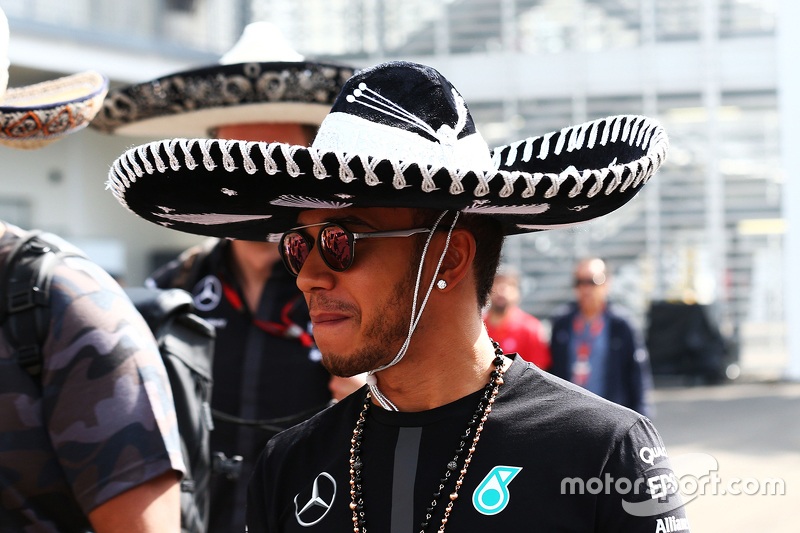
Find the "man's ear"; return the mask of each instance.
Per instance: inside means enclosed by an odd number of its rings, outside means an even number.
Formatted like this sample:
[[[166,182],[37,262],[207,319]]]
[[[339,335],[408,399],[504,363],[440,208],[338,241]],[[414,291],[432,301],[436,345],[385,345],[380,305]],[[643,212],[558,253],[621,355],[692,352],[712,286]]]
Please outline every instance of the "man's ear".
[[[464,279],[469,271],[475,257],[476,249],[476,242],[472,233],[465,229],[455,228],[452,233],[446,255],[439,269],[436,280],[445,280],[447,287],[442,292],[449,291]],[[446,242],[446,235],[442,235],[444,238],[442,243]]]

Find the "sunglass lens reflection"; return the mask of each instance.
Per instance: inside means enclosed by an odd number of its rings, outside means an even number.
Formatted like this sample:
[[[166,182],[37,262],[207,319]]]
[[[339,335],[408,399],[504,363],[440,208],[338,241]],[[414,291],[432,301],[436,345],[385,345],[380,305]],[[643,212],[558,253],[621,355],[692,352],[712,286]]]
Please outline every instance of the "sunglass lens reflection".
[[[298,275],[309,254],[309,247],[305,238],[300,233],[287,233],[284,237],[282,243],[282,248],[283,255],[289,269],[293,274]]]
[[[343,228],[336,226],[328,226],[322,231],[318,237],[321,251],[326,262],[331,269],[338,271],[342,271],[348,268],[352,261],[352,245],[349,235]]]

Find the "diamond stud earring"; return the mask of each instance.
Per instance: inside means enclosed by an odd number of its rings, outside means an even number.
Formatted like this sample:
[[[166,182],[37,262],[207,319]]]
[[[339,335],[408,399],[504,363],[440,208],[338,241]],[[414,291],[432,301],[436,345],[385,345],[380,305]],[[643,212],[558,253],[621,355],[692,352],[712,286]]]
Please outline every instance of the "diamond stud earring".
[[[437,284],[436,285],[438,289],[443,290],[447,287],[447,283],[445,280],[441,279],[437,282]]]

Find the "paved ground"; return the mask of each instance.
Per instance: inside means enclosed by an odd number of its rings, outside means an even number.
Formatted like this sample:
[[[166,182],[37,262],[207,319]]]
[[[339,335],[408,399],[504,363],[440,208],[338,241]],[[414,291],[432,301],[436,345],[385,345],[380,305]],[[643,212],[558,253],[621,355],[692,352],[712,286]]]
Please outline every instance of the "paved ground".
[[[751,383],[710,387],[659,389],[655,393],[657,412],[653,420],[664,440],[673,463],[681,454],[698,453],[710,454],[717,460],[719,467],[716,475],[722,480],[715,496],[709,485],[704,493],[686,505],[692,533],[734,533],[739,532],[800,533],[800,383]],[[785,484],[785,495],[731,495],[725,486],[735,478],[744,480],[732,488],[746,488],[752,492],[758,483],[762,491],[766,478],[781,478]],[[747,477],[756,480],[743,485]]]

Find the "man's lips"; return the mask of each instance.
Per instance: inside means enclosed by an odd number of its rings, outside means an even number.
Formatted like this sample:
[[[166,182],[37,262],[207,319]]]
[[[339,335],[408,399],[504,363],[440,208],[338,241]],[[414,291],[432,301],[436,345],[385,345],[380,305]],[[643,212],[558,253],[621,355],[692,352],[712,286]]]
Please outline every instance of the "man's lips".
[[[313,325],[316,326],[322,324],[335,324],[350,318],[350,316],[342,313],[332,312],[311,312],[310,317]]]

